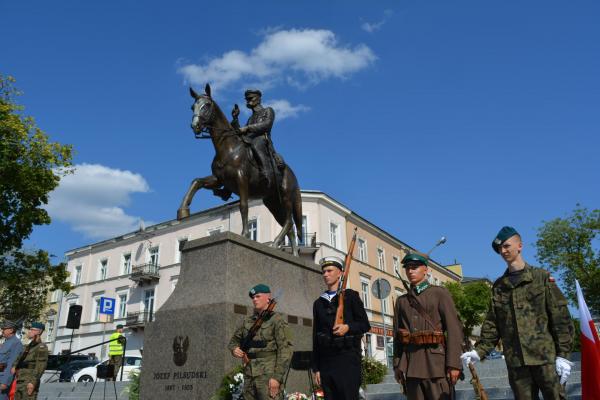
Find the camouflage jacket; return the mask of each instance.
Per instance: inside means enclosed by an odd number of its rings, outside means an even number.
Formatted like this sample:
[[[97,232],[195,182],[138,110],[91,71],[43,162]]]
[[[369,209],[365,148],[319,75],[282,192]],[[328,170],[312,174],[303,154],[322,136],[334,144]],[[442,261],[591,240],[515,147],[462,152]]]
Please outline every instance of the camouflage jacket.
[[[281,383],[289,367],[291,360],[293,350],[291,332],[287,323],[279,313],[273,313],[269,318],[264,321],[253,339],[261,347],[254,347],[249,349],[248,354],[251,359],[250,363],[245,367],[244,374],[251,376],[255,376],[266,375],[270,378],[274,378]],[[240,326],[237,328],[230,341],[228,347],[230,351],[239,346],[248,333],[257,318],[256,314],[245,318]]]
[[[510,281],[508,270],[493,283],[491,304],[481,330],[481,337],[475,348],[481,359],[498,344],[501,338],[507,367],[516,367],[554,363],[557,356],[569,359],[573,338],[573,327],[565,298],[548,271],[527,265],[515,286]]]
[[[17,381],[24,384],[31,383],[38,389],[39,387],[39,382],[46,368],[48,359],[48,347],[43,343],[37,343],[33,342],[25,347],[23,351],[27,353],[23,360],[21,360],[22,354],[18,357],[14,364],[17,369],[18,376]]]

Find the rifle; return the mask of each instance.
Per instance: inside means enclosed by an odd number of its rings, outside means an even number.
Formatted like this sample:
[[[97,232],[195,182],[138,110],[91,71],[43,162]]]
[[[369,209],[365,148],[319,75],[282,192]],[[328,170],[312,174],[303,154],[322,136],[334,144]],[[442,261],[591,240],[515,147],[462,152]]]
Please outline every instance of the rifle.
[[[472,378],[470,382],[472,385],[475,393],[476,399],[481,400],[488,400],[488,397],[482,385],[479,377],[473,363],[469,361],[468,365]],[[463,352],[466,352],[472,350],[472,345],[467,335],[465,334],[463,344]]]
[[[357,227],[355,227],[354,231],[344,263],[344,269],[343,273],[340,277],[337,290],[338,301],[338,305],[335,318],[334,325],[344,324],[344,305],[345,291],[347,284],[348,277],[352,258],[352,255],[357,238]]]
[[[271,315],[275,307],[277,302],[276,298],[271,298],[267,307],[265,310],[261,311],[256,320],[253,324],[248,333],[243,339],[240,344],[240,349],[244,352],[244,356],[242,358],[244,367],[249,364],[250,360],[247,354],[248,350],[252,347],[254,337],[260,328],[265,319]]]

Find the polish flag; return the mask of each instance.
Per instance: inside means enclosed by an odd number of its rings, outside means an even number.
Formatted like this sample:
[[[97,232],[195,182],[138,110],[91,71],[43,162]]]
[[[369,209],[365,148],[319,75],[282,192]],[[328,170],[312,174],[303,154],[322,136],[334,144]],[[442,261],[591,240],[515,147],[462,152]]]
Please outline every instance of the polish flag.
[[[581,288],[578,281],[576,281],[576,286],[579,309],[580,316],[581,340],[581,373],[582,395],[582,399],[600,399],[600,379],[597,378],[600,376],[600,341],[590,313],[583,296]]]

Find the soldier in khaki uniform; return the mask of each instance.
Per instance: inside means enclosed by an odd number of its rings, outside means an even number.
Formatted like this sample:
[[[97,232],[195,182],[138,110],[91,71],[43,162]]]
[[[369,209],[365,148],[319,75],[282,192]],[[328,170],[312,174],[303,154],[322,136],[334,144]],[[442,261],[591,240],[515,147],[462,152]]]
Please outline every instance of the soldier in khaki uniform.
[[[250,360],[244,369],[244,384],[243,395],[245,400],[262,400],[275,399],[279,400],[283,398],[283,380],[288,370],[292,355],[291,333],[287,323],[279,313],[273,312],[265,319],[257,333],[252,340],[252,344],[247,354],[240,349],[241,344],[261,312],[267,309],[271,296],[270,288],[266,285],[260,284],[253,287],[249,292],[254,308],[254,314],[245,318],[232,337],[228,346],[234,357],[241,358],[247,356]]]
[[[15,400],[36,400],[40,384],[40,380],[46,368],[48,359],[48,351],[47,346],[41,341],[41,335],[45,328],[45,324],[38,322],[33,322],[27,334],[30,341],[13,365],[13,373],[17,372],[17,385],[16,389]]]
[[[519,234],[514,228],[506,226],[501,229],[492,243],[493,249],[502,256],[508,267],[505,273],[493,283],[492,299],[486,319],[482,325],[481,337],[474,350],[461,355],[464,362],[477,361],[484,358],[501,340],[509,376],[509,381],[516,400],[538,399],[538,392],[541,391],[545,400],[566,398],[563,386],[571,372],[572,363],[568,361],[573,341],[573,327],[567,307],[567,302],[552,276],[545,270],[531,266],[524,261],[521,254],[523,245]]]
[[[410,253],[405,256],[402,263],[409,281],[411,293],[404,294],[396,300],[394,318],[394,369],[396,380],[402,384],[409,400],[448,400],[460,375],[461,365],[460,358],[463,335],[460,321],[451,296],[446,288],[430,285],[427,280],[428,259],[418,253]]]

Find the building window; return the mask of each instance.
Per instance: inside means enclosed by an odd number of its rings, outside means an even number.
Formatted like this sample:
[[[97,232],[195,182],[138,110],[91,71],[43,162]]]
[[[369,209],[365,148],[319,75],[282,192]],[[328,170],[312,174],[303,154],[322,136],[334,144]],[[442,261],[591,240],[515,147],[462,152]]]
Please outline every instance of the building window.
[[[330,222],[330,245],[335,248],[338,248],[338,244],[339,240],[338,239],[339,231],[339,227],[337,224]]]
[[[379,247],[378,249],[377,247],[377,260],[378,268],[382,270],[385,270],[385,256],[384,249]]]
[[[376,338],[377,338],[376,343],[377,348],[384,348],[384,337],[379,335],[377,335]]]
[[[383,298],[382,304],[382,308],[383,308],[382,312],[384,315],[389,313],[388,298],[384,299]]]
[[[100,321],[99,320],[100,310],[101,304],[100,297],[96,297],[92,300],[94,301],[94,306],[92,318],[92,322]]]
[[[370,308],[370,296],[369,285],[369,281],[361,278],[361,297],[365,308]]]
[[[307,215],[303,215],[302,218],[302,237],[299,237],[298,240],[299,245],[307,246],[311,246],[308,229]]]
[[[153,288],[151,289],[145,290],[144,294],[143,303],[143,310],[146,314],[146,320],[150,323],[153,319],[154,308],[155,294],[155,289]]]
[[[131,272],[131,253],[126,253],[128,254],[123,254],[122,259],[122,274],[125,275],[132,273]]]
[[[51,341],[53,336],[54,330],[54,320],[48,320],[46,323],[47,341]]]
[[[175,263],[180,263],[181,261],[181,254],[182,254],[181,250],[184,243],[188,241],[188,238],[179,238],[177,242],[177,247],[175,250]]]
[[[373,355],[372,345],[371,341],[372,339],[372,335],[370,334],[366,334],[365,337],[366,346],[365,350],[367,358],[368,357],[372,357]]]
[[[393,256],[393,264],[394,272],[398,274],[400,273],[400,262],[399,257],[395,256]]]
[[[358,259],[363,262],[367,263],[367,245],[365,240],[361,238],[357,239],[358,245]]]
[[[58,302],[59,294],[59,290],[54,290],[52,293],[51,298],[51,302],[54,303]]]
[[[79,265],[75,267],[75,271],[73,283],[74,285],[78,285],[81,283],[82,265]]]
[[[152,265],[157,266],[159,265],[159,247],[157,246],[149,249],[148,252],[149,257],[148,259],[148,263]]]
[[[249,234],[249,238],[254,241],[258,241],[258,223],[256,218],[249,220],[248,225]]]
[[[108,262],[107,258],[102,260],[100,260],[99,265],[98,276],[98,280],[105,280],[107,276]]]
[[[123,294],[118,294],[119,301],[118,316],[117,318],[125,318],[127,313],[127,299],[128,297],[127,293],[121,293]]]

